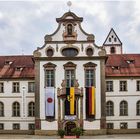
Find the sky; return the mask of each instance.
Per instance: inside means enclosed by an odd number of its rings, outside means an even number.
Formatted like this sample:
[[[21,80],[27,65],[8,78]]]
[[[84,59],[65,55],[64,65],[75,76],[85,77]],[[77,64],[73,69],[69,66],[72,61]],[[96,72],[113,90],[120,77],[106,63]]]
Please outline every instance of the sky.
[[[69,7],[67,5],[68,1],[64,0],[48,0],[40,1],[36,0],[34,1],[0,1],[0,55],[32,55],[34,50],[38,47],[42,47],[44,44],[44,35],[53,33],[56,30],[58,25],[55,19],[61,17],[64,13],[69,11]],[[91,0],[71,0],[72,4],[71,9],[72,13],[73,11],[77,16],[85,18],[82,23],[82,27],[87,33],[91,33],[95,35],[95,42],[99,47],[103,44],[111,28],[113,28],[117,34],[123,44],[123,53],[140,53],[140,0],[134,1],[109,1],[95,0],[97,1]]]

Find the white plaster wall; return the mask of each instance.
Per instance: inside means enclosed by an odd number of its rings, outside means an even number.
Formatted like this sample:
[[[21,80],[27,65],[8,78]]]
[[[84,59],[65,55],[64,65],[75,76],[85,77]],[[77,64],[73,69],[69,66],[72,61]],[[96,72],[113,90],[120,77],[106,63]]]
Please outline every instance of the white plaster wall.
[[[84,128],[85,130],[89,130],[100,129],[100,120],[97,120],[92,122],[86,121],[84,121]]]
[[[15,81],[0,81],[0,82],[4,82],[4,93],[1,93],[0,96],[0,101],[4,103],[4,117],[0,117],[0,123],[4,123],[4,127],[7,131],[8,130],[12,129],[12,124],[15,123],[20,123],[20,128],[23,130],[28,130],[28,123],[34,123],[35,118],[33,117],[28,117],[28,103],[32,101],[34,102],[34,93],[28,93],[28,82],[34,82],[31,80],[27,81],[17,80]],[[12,117],[12,106],[13,102],[14,102],[17,101],[20,103],[20,117]],[[20,82],[20,93],[12,93],[12,83],[15,82]],[[22,93],[23,89],[21,88],[24,86],[26,90],[25,91],[25,97],[26,95],[25,99],[26,103],[24,107],[25,107],[26,111],[25,109],[25,117],[23,117],[23,110],[22,97]]]
[[[112,30],[109,35],[105,43],[106,44],[111,44],[109,45],[114,44],[120,44],[121,43],[118,39],[118,38],[115,34],[113,30]],[[117,40],[116,39],[116,43],[114,40],[115,36]],[[109,38],[111,38],[111,42],[109,42]],[[112,40],[112,36],[114,36],[114,38]]]
[[[106,54],[111,54],[111,50],[110,52],[111,47],[113,47],[115,47],[115,54],[122,54],[122,46],[113,45],[112,43],[112,46],[111,45],[109,46],[104,46],[105,50],[106,50]]]
[[[58,129],[58,125],[57,121],[50,122],[46,121],[41,121],[41,130],[57,130]]]
[[[72,45],[79,50],[79,51],[78,55],[75,57],[83,56],[87,56],[86,53],[86,49],[89,45],[93,48],[94,52],[93,56],[98,56],[98,52],[102,49],[95,47],[96,46],[92,43],[82,43],[84,44],[78,43],[75,43],[73,44]],[[67,44],[57,44],[59,45],[53,44],[46,44],[46,46],[40,50],[38,51],[41,52],[41,57],[47,57],[46,54],[46,49],[50,47],[52,47],[54,50],[54,55],[52,56],[59,57],[65,57],[61,54],[62,48],[63,48],[67,46]],[[56,51],[56,47],[58,46],[58,51]],[[83,46],[83,52],[82,49],[82,44]]]
[[[117,80],[112,79],[108,79],[106,80],[110,80],[114,82],[114,92],[106,92],[106,101],[108,101],[110,100],[114,102],[114,116],[108,116],[106,117],[107,121],[107,122],[111,122],[110,121],[114,123],[114,128],[117,129],[118,129],[119,126],[120,128],[120,122],[127,122],[128,124],[128,128],[137,128],[137,126],[136,122],[139,122],[140,120],[139,121],[140,116],[137,116],[136,113],[136,104],[139,99],[140,101],[140,91],[136,91],[136,81],[139,79],[133,79],[129,78],[131,79],[115,79]],[[119,107],[120,103],[123,99],[124,100],[128,102],[128,116],[120,116],[120,109]],[[120,92],[119,89],[119,81],[122,81],[120,80],[125,80],[127,81],[127,85],[128,89],[126,92]]]
[[[52,41],[63,41],[63,33],[65,30],[65,25],[64,27],[62,23],[59,30],[55,35],[52,36]],[[79,26],[78,23],[75,27],[74,25],[75,30],[74,28],[74,33],[76,30],[77,34],[77,39],[78,41],[83,40],[87,40],[87,36],[81,32],[80,28],[79,30]]]
[[[55,86],[56,84],[55,91],[55,116],[57,120],[58,118],[58,106],[57,97],[57,89],[58,87],[61,88],[62,79],[63,81],[65,78],[63,65],[68,62],[66,61],[48,61],[50,62],[56,65],[57,65],[55,69]],[[101,97],[100,92],[101,94],[100,85],[100,61],[98,60],[94,60],[96,61],[91,61],[96,64],[97,64],[96,71],[96,119],[99,119],[100,119],[101,115],[101,107],[100,103],[101,101]],[[47,62],[43,61],[41,62],[40,63],[40,97],[40,118],[43,120],[45,119],[45,99],[44,82],[44,69],[43,65]],[[77,65],[76,70],[76,79],[78,79],[79,84],[79,88],[81,87],[85,87],[84,73],[84,69],[83,64],[84,64],[90,61],[71,61]],[[52,123],[45,121],[47,122],[43,124],[44,120],[43,122],[42,120],[42,129],[46,129],[47,131],[49,124],[55,125],[54,130],[57,130],[57,124],[56,122],[52,122]],[[85,120],[85,89],[84,89],[83,100],[83,114]],[[93,122],[87,122],[88,121],[84,122],[86,128],[90,123],[91,125],[91,129],[95,127],[92,124]],[[96,123],[96,121],[95,119],[94,123]],[[101,126],[99,125],[100,126],[95,126],[97,127]]]

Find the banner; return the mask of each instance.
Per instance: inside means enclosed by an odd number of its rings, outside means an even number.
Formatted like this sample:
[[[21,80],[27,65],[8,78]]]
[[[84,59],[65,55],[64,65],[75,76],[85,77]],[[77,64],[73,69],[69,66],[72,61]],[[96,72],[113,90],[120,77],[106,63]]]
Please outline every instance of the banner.
[[[95,87],[87,87],[86,90],[86,114],[90,116],[94,115],[95,117]]]
[[[55,99],[54,94],[55,96],[54,91],[54,87],[46,87],[45,90],[45,115],[48,116],[54,116],[54,108],[55,110],[54,105],[54,97]]]
[[[75,94],[74,87],[69,87],[71,88],[66,88],[66,98],[65,111],[66,113],[64,114],[69,115],[74,115],[75,111]]]

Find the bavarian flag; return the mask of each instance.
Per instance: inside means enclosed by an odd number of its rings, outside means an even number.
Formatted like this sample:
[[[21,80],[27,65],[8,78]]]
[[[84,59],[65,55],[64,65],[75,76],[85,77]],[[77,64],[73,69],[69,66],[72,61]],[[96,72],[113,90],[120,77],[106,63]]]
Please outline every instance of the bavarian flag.
[[[66,115],[74,115],[75,111],[75,92],[74,87],[69,87],[71,88],[66,88],[66,102],[65,107]]]
[[[86,87],[86,114],[89,116],[95,116],[95,87],[93,86],[91,87]]]

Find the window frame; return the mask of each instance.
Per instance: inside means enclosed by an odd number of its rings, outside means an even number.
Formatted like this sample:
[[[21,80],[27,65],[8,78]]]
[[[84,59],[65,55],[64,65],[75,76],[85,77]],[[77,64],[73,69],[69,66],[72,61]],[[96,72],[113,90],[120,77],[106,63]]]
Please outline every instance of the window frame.
[[[107,123],[107,129],[114,129],[114,123]]]
[[[35,91],[35,82],[28,82],[28,93],[34,93]]]
[[[20,82],[13,82],[12,85],[12,92],[15,93],[20,93]],[[15,85],[14,86],[14,84],[15,84]]]
[[[106,102],[106,116],[114,116],[114,105],[113,101],[110,101],[110,100]],[[108,103],[112,103],[110,104],[108,106]]]
[[[127,81],[120,81],[119,84],[120,91],[122,92],[125,91],[123,92],[127,91]]]
[[[0,117],[4,117],[4,103],[2,102],[0,102]]]
[[[114,86],[113,83],[114,85],[113,81],[106,81],[106,92],[113,92],[114,90]]]
[[[31,102],[28,103],[28,117],[35,117],[35,103],[31,101]]]
[[[136,83],[136,91],[140,91],[140,80],[137,80]]]
[[[120,109],[119,107],[120,111],[120,116],[128,116],[128,102],[124,100],[120,102],[120,107],[119,105]],[[122,103],[123,103],[123,104],[122,105]],[[124,104],[125,103],[127,104]],[[126,105],[126,106],[125,107],[125,105]]]
[[[12,117],[20,117],[20,103],[16,101],[16,103],[15,101],[12,105]]]
[[[128,129],[128,123],[126,122],[121,122],[120,125],[120,129]],[[122,125],[124,126],[121,126]]]
[[[20,123],[13,123],[13,130],[20,130]]]
[[[35,130],[35,124],[33,123],[29,123],[28,126],[28,130]],[[33,126],[33,127],[32,128],[32,126]]]
[[[0,130],[4,130],[4,123],[0,123],[0,126],[3,126],[1,127],[0,128]]]
[[[139,99],[136,103],[136,115],[139,116],[140,116],[140,101]]]
[[[4,82],[0,82],[0,93],[4,93]]]

